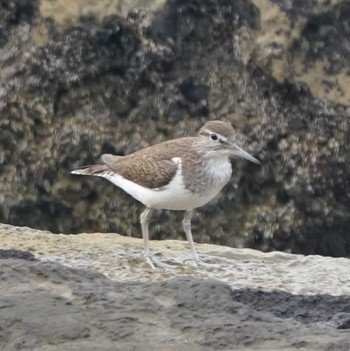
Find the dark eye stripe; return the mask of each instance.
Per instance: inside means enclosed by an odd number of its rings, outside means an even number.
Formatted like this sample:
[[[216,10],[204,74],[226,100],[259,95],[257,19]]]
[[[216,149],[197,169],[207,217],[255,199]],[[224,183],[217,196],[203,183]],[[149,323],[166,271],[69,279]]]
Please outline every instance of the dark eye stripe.
[[[223,143],[227,141],[226,137],[225,137],[218,133],[213,132],[209,130],[202,130],[199,134],[199,135],[209,137],[211,138],[212,135],[216,135],[217,137],[218,138],[214,141],[221,141],[219,142]]]

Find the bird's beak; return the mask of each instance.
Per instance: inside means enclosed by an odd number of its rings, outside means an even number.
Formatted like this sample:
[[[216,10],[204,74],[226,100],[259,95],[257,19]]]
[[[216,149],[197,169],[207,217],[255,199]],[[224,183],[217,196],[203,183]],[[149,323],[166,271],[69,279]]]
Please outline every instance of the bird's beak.
[[[257,159],[255,158],[247,152],[245,151],[241,148],[235,143],[234,143],[232,144],[231,144],[233,151],[233,153],[237,156],[248,160],[252,162],[260,165],[262,163]]]

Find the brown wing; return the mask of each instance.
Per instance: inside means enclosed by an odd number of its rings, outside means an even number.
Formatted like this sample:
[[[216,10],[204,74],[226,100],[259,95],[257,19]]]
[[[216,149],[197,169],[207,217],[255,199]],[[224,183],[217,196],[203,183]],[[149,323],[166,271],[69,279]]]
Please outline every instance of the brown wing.
[[[172,161],[173,158],[178,157],[182,158],[188,149],[191,142],[191,138],[182,138],[173,140],[146,148],[129,155],[123,157],[119,156],[107,155],[102,155],[102,161],[107,165],[109,169],[119,174],[125,178],[145,187],[148,187],[153,189],[162,187],[168,184],[174,177],[178,169],[178,164],[174,161]]]
[[[130,162],[130,160],[120,160],[114,163],[106,163],[109,169],[117,173],[125,178],[134,182],[142,186],[152,188],[159,188],[164,186],[169,183],[176,173],[178,167],[177,164],[169,160],[153,161],[155,160],[142,160],[142,162]]]

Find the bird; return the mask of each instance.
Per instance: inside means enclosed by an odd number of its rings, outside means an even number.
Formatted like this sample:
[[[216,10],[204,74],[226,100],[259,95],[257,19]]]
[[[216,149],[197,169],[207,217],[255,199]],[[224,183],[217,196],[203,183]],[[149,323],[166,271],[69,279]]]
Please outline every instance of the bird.
[[[232,175],[231,157],[238,157],[260,165],[260,161],[244,150],[238,145],[236,132],[228,121],[216,120],[210,120],[201,127],[197,136],[177,138],[146,147],[128,155],[122,156],[107,154],[102,155],[100,164],[85,166],[70,172],[76,175],[89,175],[105,178],[143,204],[145,208],[140,217],[140,221],[144,245],[144,258],[151,268],[168,266],[151,255],[149,244],[149,222],[155,210],[160,209],[179,211],[185,211],[182,224],[191,252],[191,259],[194,266],[205,265],[196,252],[191,229],[191,220],[195,209],[205,205],[220,193],[223,188],[229,181]]]

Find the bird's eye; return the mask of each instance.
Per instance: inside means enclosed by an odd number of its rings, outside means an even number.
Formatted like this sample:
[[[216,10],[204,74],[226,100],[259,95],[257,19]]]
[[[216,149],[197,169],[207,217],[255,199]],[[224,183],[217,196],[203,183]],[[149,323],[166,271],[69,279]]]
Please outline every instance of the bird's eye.
[[[211,140],[216,141],[219,139],[217,134],[213,133],[210,135]]]

